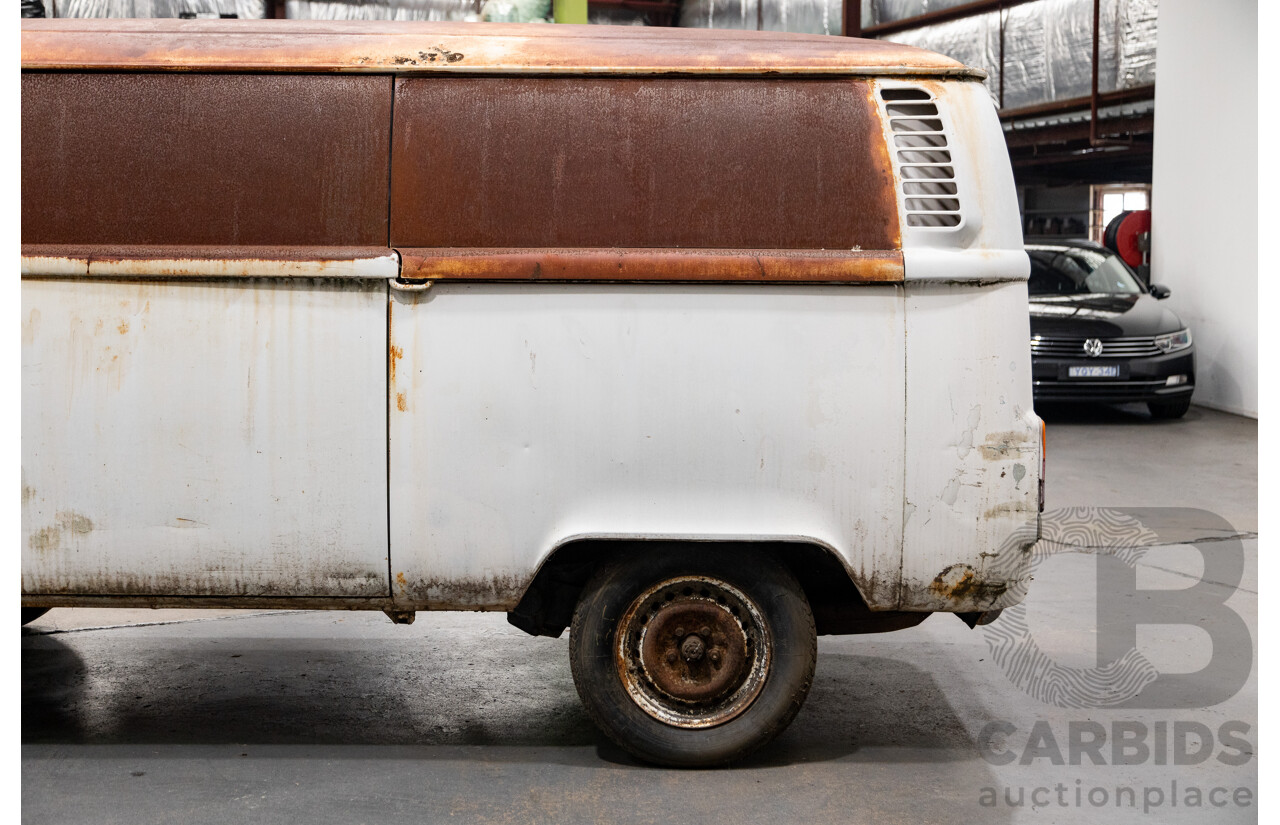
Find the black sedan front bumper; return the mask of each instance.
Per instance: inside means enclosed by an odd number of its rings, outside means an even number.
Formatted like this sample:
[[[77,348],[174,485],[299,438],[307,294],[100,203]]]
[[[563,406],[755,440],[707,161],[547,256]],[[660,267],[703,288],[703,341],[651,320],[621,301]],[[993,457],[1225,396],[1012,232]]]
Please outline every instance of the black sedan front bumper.
[[[1125,358],[1066,358],[1033,355],[1032,364],[1034,400],[1039,401],[1068,401],[1121,403],[1155,401],[1175,398],[1191,394],[1194,388],[1194,349],[1188,349],[1173,354]],[[1069,367],[1099,367],[1118,366],[1118,375],[1113,378],[1069,378]],[[1186,383],[1170,386],[1167,379],[1179,375],[1186,375]]]

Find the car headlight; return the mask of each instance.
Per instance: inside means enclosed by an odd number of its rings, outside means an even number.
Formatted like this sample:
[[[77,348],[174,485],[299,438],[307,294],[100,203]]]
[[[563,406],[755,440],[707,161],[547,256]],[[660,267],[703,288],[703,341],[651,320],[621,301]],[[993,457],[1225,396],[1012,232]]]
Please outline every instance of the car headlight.
[[[1164,353],[1169,353],[1189,348],[1192,344],[1192,337],[1189,329],[1184,329],[1169,335],[1157,336],[1154,340],[1155,346]]]

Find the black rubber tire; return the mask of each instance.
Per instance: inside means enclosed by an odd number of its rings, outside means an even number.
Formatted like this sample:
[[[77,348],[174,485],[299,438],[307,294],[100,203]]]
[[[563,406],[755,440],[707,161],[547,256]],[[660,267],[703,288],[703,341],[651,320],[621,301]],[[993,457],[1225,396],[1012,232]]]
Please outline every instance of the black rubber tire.
[[[23,627],[48,612],[50,608],[34,607],[21,607],[21,620]]]
[[[1179,398],[1146,402],[1153,419],[1175,419],[1183,417],[1188,411],[1191,403],[1190,394]]]
[[[721,765],[740,759],[776,737],[796,716],[812,684],[816,658],[816,635],[813,615],[800,585],[784,566],[761,551],[701,544],[682,550],[645,551],[604,565],[587,584],[573,616],[570,643],[571,668],[578,693],[591,718],[610,739],[641,760],[672,767],[703,767]],[[663,722],[646,712],[626,689],[614,654],[619,622],[641,595],[660,583],[681,576],[708,576],[730,585],[748,598],[765,624],[772,644],[763,684],[755,698],[736,716],[711,727],[687,728]]]

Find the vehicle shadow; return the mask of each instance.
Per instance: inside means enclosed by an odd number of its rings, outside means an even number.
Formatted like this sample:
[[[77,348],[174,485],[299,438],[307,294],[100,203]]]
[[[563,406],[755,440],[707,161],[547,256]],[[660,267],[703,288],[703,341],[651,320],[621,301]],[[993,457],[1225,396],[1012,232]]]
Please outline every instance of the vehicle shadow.
[[[595,749],[599,758],[613,764],[639,764],[599,734],[581,706],[569,673],[564,640],[499,638],[483,661],[457,653],[376,641],[359,649],[256,638],[168,639],[163,644],[139,645],[109,633],[24,636],[22,646],[22,743],[27,744],[185,744],[477,746]],[[823,652],[806,705],[786,732],[739,767],[774,767],[795,763],[875,760],[877,752],[890,753],[893,761],[943,762],[975,759],[980,753],[930,674],[896,659]]]
[[[1201,408],[1193,406],[1181,419],[1157,419],[1152,416],[1145,405],[1140,403],[1124,404],[1113,404],[1086,402],[1039,402],[1034,405],[1035,412],[1049,424],[1124,424],[1148,426],[1175,426],[1200,420],[1204,414]]]
[[[173,627],[24,636],[22,646],[22,736],[24,765],[87,778],[81,795],[104,793],[95,783],[124,770],[174,783],[195,763],[233,786],[258,787],[265,775],[308,784],[311,771],[360,794],[385,793],[429,807],[458,805],[506,821],[590,822],[615,819],[618,811],[631,811],[638,821],[959,821],[977,812],[985,822],[1009,821],[1012,809],[978,808],[979,790],[1001,784],[933,677],[912,664],[889,657],[822,651],[808,702],[788,730],[761,751],[727,769],[672,770],[639,763],[597,732],[581,706],[568,671],[566,640],[536,639],[499,633],[405,638],[328,639],[261,636],[184,637]],[[175,783],[172,793],[184,798],[206,791]]]

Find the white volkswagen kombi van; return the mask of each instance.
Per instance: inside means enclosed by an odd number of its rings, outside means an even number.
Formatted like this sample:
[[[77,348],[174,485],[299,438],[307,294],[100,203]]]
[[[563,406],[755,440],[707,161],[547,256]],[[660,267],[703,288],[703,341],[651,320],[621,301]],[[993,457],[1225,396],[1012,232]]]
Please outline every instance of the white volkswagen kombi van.
[[[22,23],[22,600],[25,616],[51,606],[216,606],[382,610],[403,623],[420,610],[499,610],[530,634],[569,635],[572,672],[590,714],[607,734],[641,758],[673,765],[719,764],[740,757],[781,731],[800,708],[815,669],[815,635],[898,630],[942,611],[979,623],[1022,596],[1042,503],[1043,429],[1032,409],[1025,257],[1006,146],[981,74],[944,57],[886,42],[773,33],[492,24],[51,20]]]

